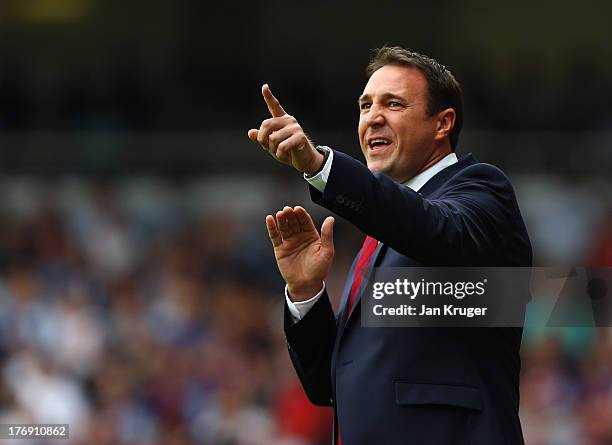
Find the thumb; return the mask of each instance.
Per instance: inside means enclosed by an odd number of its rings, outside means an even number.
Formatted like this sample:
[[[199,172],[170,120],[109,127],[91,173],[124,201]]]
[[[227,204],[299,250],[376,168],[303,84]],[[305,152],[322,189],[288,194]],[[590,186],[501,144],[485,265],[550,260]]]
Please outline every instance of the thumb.
[[[248,134],[249,139],[253,140],[251,141],[257,142],[258,132],[258,130],[254,129],[250,129],[247,134]]]
[[[333,228],[335,220],[334,218],[330,216],[325,219],[322,225],[321,230],[321,239],[322,247],[327,250],[332,250],[332,252],[334,248],[333,239]]]
[[[248,131],[247,135],[251,141],[252,140],[253,142],[257,142],[257,137],[259,134],[259,130],[254,130],[256,129],[252,128]]]

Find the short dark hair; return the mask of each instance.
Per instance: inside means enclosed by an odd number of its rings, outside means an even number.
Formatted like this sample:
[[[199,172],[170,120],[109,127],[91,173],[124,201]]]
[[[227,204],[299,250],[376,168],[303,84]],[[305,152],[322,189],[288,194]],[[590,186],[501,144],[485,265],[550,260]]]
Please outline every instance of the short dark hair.
[[[404,66],[417,69],[425,76],[428,86],[428,112],[429,116],[448,108],[453,108],[456,114],[455,124],[449,135],[451,147],[455,151],[463,122],[463,97],[461,85],[447,68],[431,57],[396,46],[385,46],[375,50],[376,53],[369,62],[366,70],[368,78],[377,70],[386,65]]]

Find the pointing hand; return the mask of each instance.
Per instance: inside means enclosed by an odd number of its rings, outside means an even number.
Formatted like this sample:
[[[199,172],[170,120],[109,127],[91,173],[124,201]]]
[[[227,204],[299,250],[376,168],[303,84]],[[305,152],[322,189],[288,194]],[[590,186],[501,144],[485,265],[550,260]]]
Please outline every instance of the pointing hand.
[[[279,162],[290,165],[300,172],[312,175],[320,169],[323,163],[324,156],[316,150],[295,118],[287,113],[273,94],[268,85],[264,84],[262,88],[262,95],[272,117],[262,121],[259,129],[249,129],[248,136],[251,140],[258,143]]]

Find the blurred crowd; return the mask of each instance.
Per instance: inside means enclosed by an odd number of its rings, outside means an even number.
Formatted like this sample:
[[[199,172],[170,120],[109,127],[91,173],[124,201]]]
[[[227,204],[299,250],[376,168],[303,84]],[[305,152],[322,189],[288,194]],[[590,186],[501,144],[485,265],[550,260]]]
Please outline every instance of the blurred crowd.
[[[268,246],[263,224],[254,231],[241,227],[238,220],[223,214],[208,215],[185,199],[200,196],[197,184],[178,187],[147,181],[136,184],[91,184],[70,181],[60,184],[42,184],[35,181],[5,181],[0,224],[0,345],[2,369],[0,388],[1,423],[70,423],[71,444],[320,444],[330,437],[330,411],[312,407],[302,393],[288,359],[281,325],[282,289]]]
[[[137,177],[107,181],[74,178],[52,179],[11,177],[0,180],[0,403],[0,423],[69,423],[71,444],[112,445],[328,445],[332,422],[330,409],[314,407],[307,400],[291,367],[282,330],[283,289],[262,220],[282,204],[303,203],[320,216],[306,198],[304,185],[297,181],[294,189],[269,178],[196,178],[181,182]],[[524,332],[521,396],[521,414],[527,445],[602,445],[612,443],[612,331],[601,328],[537,328]],[[540,263],[612,265],[612,220],[608,197],[593,192],[592,188],[552,182],[549,177],[516,177],[515,184]],[[339,220],[336,236],[337,260],[329,286],[337,294],[353,255],[359,247],[361,235]]]

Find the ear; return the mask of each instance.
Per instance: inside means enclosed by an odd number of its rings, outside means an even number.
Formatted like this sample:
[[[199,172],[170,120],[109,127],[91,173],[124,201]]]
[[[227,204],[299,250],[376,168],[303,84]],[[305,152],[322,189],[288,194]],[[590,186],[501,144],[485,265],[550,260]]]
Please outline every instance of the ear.
[[[435,139],[442,139],[448,137],[455,124],[456,117],[456,113],[454,109],[448,108],[438,113],[437,117],[436,128],[436,135]]]

